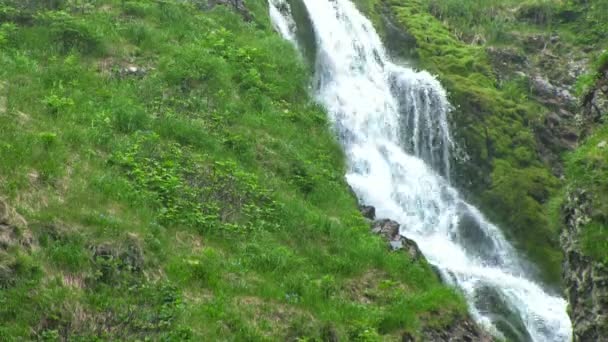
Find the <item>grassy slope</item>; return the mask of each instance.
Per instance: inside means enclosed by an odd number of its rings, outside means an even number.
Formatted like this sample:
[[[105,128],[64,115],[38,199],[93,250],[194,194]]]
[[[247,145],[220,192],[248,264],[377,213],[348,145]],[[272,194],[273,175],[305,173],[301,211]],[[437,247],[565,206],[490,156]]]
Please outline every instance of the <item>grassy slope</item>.
[[[27,226],[14,224],[12,237],[0,246],[0,340],[69,338],[73,340],[111,339],[196,340],[269,340],[337,336],[376,341],[379,334],[397,338],[403,329],[418,334],[424,327],[439,327],[464,314],[466,305],[455,292],[441,285],[427,265],[408,260],[402,253],[388,253],[382,240],[371,236],[343,179],[343,155],[329,132],[323,111],[311,103],[307,95],[307,73],[292,48],[271,31],[266,15],[265,1],[249,1],[255,20],[249,24],[221,7],[209,13],[183,2],[99,0],[93,5],[64,6],[62,2],[0,2],[0,106],[0,157],[0,195],[28,221]],[[122,70],[130,64],[146,71],[133,74]]]

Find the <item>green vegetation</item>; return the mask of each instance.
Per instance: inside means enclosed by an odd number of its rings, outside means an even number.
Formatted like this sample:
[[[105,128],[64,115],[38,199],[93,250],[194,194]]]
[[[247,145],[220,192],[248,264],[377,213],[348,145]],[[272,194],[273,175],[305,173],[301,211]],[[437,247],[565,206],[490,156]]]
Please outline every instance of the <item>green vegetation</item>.
[[[328,129],[324,113],[307,96],[308,73],[291,46],[271,31],[264,1],[248,1],[253,20],[249,23],[222,6],[205,12],[197,1],[100,0],[92,1],[1,1],[0,6],[0,151],[0,207],[5,202],[17,210],[0,223],[0,340],[317,340],[338,337],[364,341],[399,338],[403,330],[418,336],[423,329],[440,328],[464,316],[467,309],[461,296],[441,285],[428,265],[408,259],[404,254],[387,252],[385,242],[369,234],[368,223],[357,213],[356,202],[343,180],[343,155]]]
[[[591,221],[586,224],[582,231],[580,239],[582,251],[597,261],[608,263],[608,191],[608,181],[606,177],[608,170],[608,154],[603,146],[604,142],[608,141],[608,128],[604,126],[598,130],[584,142],[581,147],[567,157],[567,169],[566,173],[569,181],[569,190],[580,189],[587,191],[591,195]]]
[[[577,150],[566,156],[566,176],[568,181],[567,190],[583,190],[590,196],[589,221],[585,224],[579,238],[583,253],[591,257],[596,261],[608,264],[608,180],[607,176],[608,172],[608,125],[606,125],[606,113],[602,113],[599,125]],[[585,89],[590,91],[602,81],[601,75],[608,69],[608,51],[604,51],[597,59],[593,67],[594,71],[582,77],[589,84]],[[555,224],[563,227],[562,216],[555,216]],[[565,196],[558,197],[563,201]]]
[[[557,0],[428,0],[427,2],[431,13],[441,20],[447,22],[451,30],[459,39],[469,42],[486,42],[498,44],[519,44],[518,39],[521,34],[538,33],[549,36],[559,32],[561,38],[574,45],[585,45],[585,48],[591,48],[599,42],[608,39],[608,3],[601,0],[579,1]]]

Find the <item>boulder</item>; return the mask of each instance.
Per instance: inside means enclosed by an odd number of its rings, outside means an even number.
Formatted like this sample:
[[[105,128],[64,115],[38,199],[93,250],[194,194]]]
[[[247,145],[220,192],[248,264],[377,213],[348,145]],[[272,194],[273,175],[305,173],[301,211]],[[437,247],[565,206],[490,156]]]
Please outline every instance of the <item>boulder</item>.
[[[382,236],[386,239],[390,241],[399,240],[399,231],[400,225],[398,222],[388,219],[384,219],[380,220],[377,220],[372,223],[372,231],[374,234],[378,234]]]
[[[132,65],[128,65],[123,67],[118,71],[118,75],[122,78],[133,77],[142,78],[147,75],[149,70],[146,68],[140,66]]]
[[[370,220],[375,220],[376,215],[375,211],[375,207],[366,205],[360,205],[359,208],[360,211],[363,216],[364,217]]]

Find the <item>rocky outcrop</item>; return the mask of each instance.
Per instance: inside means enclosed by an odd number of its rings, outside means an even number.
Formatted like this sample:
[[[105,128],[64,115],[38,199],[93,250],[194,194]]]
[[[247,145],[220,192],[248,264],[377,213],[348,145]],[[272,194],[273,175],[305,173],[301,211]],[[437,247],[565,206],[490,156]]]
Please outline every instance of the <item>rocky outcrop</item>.
[[[380,235],[386,239],[391,250],[394,251],[405,251],[410,257],[414,261],[420,260],[423,256],[415,241],[414,241],[403,236],[399,233],[400,224],[397,222],[389,219],[375,220],[372,225],[372,233]]]
[[[573,342],[596,341],[608,341],[608,265],[587,249],[589,232],[587,230],[592,229],[603,221],[606,215],[605,202],[606,185],[604,177],[600,177],[603,173],[603,164],[596,164],[591,172],[594,182],[577,181],[578,175],[573,174],[569,175],[576,186],[572,186],[566,197],[562,212],[562,232],[559,240],[564,253],[563,272],[563,279],[566,295],[569,302],[569,313],[573,326]],[[593,84],[581,99],[582,107],[577,117],[583,135],[593,132],[594,128],[603,121],[602,116],[608,114],[608,62],[599,67]],[[593,155],[603,156],[608,144],[607,140],[601,140],[592,146]]]
[[[415,241],[401,235],[399,222],[389,219],[380,219],[376,220],[374,206],[360,205],[359,209],[364,217],[371,220],[371,232],[375,234],[379,235],[388,241],[388,246],[391,251],[404,251],[414,261],[421,261],[426,263],[426,260]],[[442,329],[429,329],[424,331],[422,339],[418,340],[413,336],[408,333],[404,333],[401,340],[405,342],[415,342],[419,341],[432,342],[442,342],[446,341],[455,342],[488,342],[493,341],[492,337],[481,329],[476,323],[469,318],[465,318],[454,322],[449,326]]]
[[[375,212],[375,207],[366,205],[360,205],[359,208],[359,210],[365,218],[370,220],[374,220],[376,215]]]
[[[585,115],[592,121],[596,122],[600,120],[603,114],[608,113],[608,63],[600,69],[597,82],[584,96],[582,100]]]
[[[573,342],[598,341],[608,341],[608,266],[595,261],[582,253],[579,244],[579,238],[584,227],[591,219],[592,204],[591,196],[583,190],[577,190],[569,194],[563,211],[565,227],[561,235],[561,244],[564,251],[563,275],[567,298],[569,302],[569,312],[573,325]]]

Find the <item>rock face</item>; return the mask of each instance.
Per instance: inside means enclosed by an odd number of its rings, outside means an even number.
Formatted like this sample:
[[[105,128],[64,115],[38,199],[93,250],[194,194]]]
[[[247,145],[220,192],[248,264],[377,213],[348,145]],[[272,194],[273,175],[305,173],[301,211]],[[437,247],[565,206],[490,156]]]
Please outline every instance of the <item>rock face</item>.
[[[593,121],[599,121],[603,113],[608,113],[608,64],[600,71],[601,75],[593,89],[586,94],[582,100],[585,114]]]
[[[573,325],[573,342],[598,341],[608,341],[608,267],[592,260],[581,252],[578,241],[581,231],[590,220],[591,202],[590,196],[584,190],[578,190],[569,194],[564,209],[564,218],[565,228],[561,235],[561,243],[565,256],[563,266],[563,275],[566,292],[569,303],[569,312]]]
[[[441,329],[424,331],[422,339],[418,340],[413,336],[407,333],[403,335],[401,340],[405,342],[415,342],[419,341],[432,342],[441,342],[445,341],[456,342],[489,342],[494,340],[491,336],[479,328],[479,326],[469,318],[456,321],[448,327]],[[405,251],[413,261],[426,261],[416,242],[401,235],[399,222],[389,219],[380,219],[371,222],[371,232],[379,235],[388,241],[389,248],[393,251]],[[359,208],[363,216],[371,220],[375,219],[375,207],[366,205],[360,205]]]
[[[374,220],[376,216],[375,209],[373,206],[364,205],[360,205],[359,208],[360,211],[364,217],[370,220]]]

